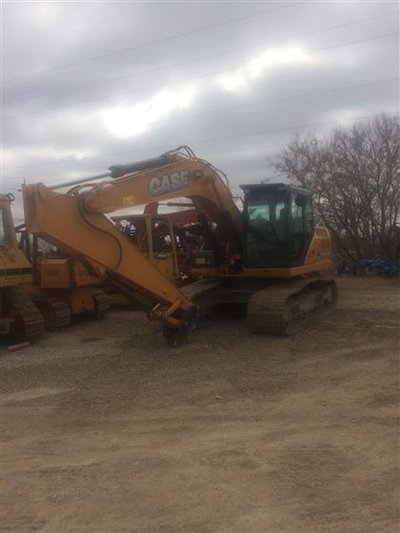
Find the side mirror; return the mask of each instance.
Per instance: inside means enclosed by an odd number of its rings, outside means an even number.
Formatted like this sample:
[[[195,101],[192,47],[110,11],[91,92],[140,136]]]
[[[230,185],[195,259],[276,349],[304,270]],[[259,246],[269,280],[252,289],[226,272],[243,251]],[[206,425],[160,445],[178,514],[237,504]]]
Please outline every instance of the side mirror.
[[[301,193],[297,195],[295,199],[295,204],[299,207],[304,207],[307,205],[308,201],[308,199],[307,195]]]

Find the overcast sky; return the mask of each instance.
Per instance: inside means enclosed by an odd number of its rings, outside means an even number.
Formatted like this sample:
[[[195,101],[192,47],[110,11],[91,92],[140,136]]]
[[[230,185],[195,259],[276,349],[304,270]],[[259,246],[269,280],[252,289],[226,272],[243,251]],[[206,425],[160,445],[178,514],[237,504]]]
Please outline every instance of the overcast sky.
[[[189,144],[197,154],[227,172],[233,186],[272,177],[267,159],[280,151],[296,131],[326,132],[337,124],[350,125],[354,120],[383,112],[399,112],[399,25],[398,2],[103,2],[8,2],[2,1],[2,190],[15,192],[22,181],[51,183],[105,171],[111,164],[131,162],[155,156],[178,145]]]

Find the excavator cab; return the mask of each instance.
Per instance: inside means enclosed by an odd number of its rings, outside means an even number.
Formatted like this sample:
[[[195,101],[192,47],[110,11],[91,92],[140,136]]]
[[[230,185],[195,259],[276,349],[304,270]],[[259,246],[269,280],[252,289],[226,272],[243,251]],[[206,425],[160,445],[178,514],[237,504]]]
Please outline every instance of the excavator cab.
[[[280,184],[242,185],[245,196],[243,216],[243,255],[245,268],[287,268],[302,265],[313,235],[314,226],[311,193],[303,188]]]

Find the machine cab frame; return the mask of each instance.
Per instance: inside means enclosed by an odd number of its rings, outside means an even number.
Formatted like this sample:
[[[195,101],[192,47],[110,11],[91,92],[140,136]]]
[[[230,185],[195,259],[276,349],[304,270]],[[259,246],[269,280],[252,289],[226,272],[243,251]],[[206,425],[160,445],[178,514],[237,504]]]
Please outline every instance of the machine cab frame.
[[[241,185],[245,194],[243,216],[243,227],[244,233],[243,244],[244,268],[282,268],[302,265],[310,245],[314,230],[314,225],[312,203],[312,194],[304,188],[280,184]]]

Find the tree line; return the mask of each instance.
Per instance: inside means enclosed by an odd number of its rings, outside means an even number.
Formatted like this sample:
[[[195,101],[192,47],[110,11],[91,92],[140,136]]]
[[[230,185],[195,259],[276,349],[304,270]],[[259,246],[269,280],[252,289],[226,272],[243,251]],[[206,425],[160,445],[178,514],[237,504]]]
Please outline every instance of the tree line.
[[[303,136],[297,135],[281,153],[271,162],[273,167],[287,178],[290,182],[300,184],[313,192],[317,220],[326,225],[332,233],[337,254],[343,258],[358,259],[378,256],[392,259],[396,259],[396,248],[399,244],[400,222],[400,123],[399,116],[382,114],[366,122],[354,124],[351,128],[337,127],[328,136],[320,137],[309,134]]]

